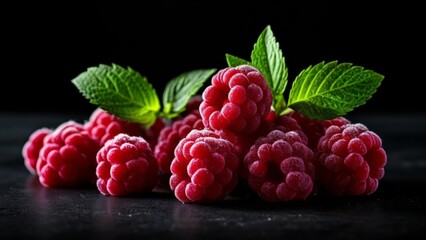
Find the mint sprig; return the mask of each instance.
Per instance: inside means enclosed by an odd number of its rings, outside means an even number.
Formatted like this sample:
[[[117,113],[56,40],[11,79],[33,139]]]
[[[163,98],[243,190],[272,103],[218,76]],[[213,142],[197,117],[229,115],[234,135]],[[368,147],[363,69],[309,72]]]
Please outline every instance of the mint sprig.
[[[377,73],[371,70],[367,70],[360,66],[354,66],[350,63],[339,63],[336,61],[332,61],[327,63],[323,62],[319,63],[304,70],[297,76],[290,91],[289,98],[289,107],[313,119],[323,120],[345,115],[356,107],[364,104],[376,91],[384,77],[384,76]]]
[[[101,108],[125,120],[141,123],[143,125],[150,125],[155,121],[157,112],[161,109],[159,100],[155,90],[145,77],[140,74],[129,67],[126,69],[116,64],[109,65],[101,64],[97,67],[91,67],[73,79],[72,83],[76,86],[83,96],[90,100],[90,103],[97,105]]]
[[[285,59],[272,31],[270,26],[268,25],[262,32],[254,46],[251,56],[252,63],[259,71],[263,73],[272,92],[273,96],[273,106],[276,112],[280,115],[285,109],[286,104],[283,96],[288,80],[288,70],[286,66]]]
[[[301,72],[296,78],[293,83],[288,98],[288,105],[284,94],[288,80],[288,70],[286,66],[285,59],[269,25],[261,32],[258,38],[251,53],[251,63],[245,60],[230,54],[226,54],[226,59],[229,66],[234,67],[244,64],[248,64],[257,68],[265,77],[273,95],[273,101],[272,108],[279,115],[283,115],[291,111],[295,110],[312,119],[322,120],[329,119],[345,115],[355,108],[364,104],[374,94],[384,78],[384,76],[371,70],[367,70],[360,66],[353,66],[352,63],[342,63],[340,64],[336,61],[325,63],[325,61],[309,67]]]
[[[212,74],[216,72],[216,69],[202,69],[190,71],[183,73],[169,81],[165,87],[163,94],[163,112],[164,116],[171,119],[177,116],[185,110],[186,105],[189,101],[192,96],[195,95],[204,84],[206,80],[210,78]]]
[[[184,111],[187,104],[193,95],[197,93],[204,83],[217,69],[204,69],[189,71],[181,74],[168,82],[163,93],[163,106],[161,106],[157,93],[147,78],[131,68],[126,69],[116,64],[109,65],[101,64],[96,67],[91,67],[73,79],[71,81],[86,98],[93,104],[124,120],[140,123],[142,126],[146,128],[152,125],[158,117],[162,117],[171,119],[177,116]]]

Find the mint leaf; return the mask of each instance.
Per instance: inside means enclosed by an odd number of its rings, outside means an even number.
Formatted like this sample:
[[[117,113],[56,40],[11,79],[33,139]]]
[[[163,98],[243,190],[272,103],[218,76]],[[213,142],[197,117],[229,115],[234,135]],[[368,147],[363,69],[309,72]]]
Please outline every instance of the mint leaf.
[[[338,64],[336,60],[325,64],[323,61],[314,66],[310,66],[299,74],[293,83],[289,96],[288,105],[291,108],[311,118],[320,120],[329,119],[344,115],[366,102],[374,94],[384,78],[385,77],[371,70],[367,70],[360,66],[354,66],[350,63],[344,63]]]
[[[270,88],[272,92],[274,100],[273,102],[273,106],[277,114],[281,114],[285,110],[286,106],[285,100],[283,95],[288,81],[288,71],[286,66],[285,59],[279,46],[279,44],[276,40],[274,36],[270,26],[268,25],[262,32],[254,46],[251,56],[252,65],[258,69],[265,77]]]
[[[183,111],[184,111],[187,104],[192,96],[197,93],[199,89],[203,86],[205,82],[212,74],[216,72],[216,69],[202,69],[198,70],[194,70],[187,72],[183,73],[169,81],[165,87],[163,94],[163,113],[166,117],[171,118],[176,116]]]
[[[142,125],[149,126],[155,121],[157,113],[161,108],[157,94],[151,84],[147,81],[146,77],[142,76],[137,72],[130,68],[126,69],[113,63],[112,66],[101,64],[97,67],[91,67],[73,79],[72,83],[76,86],[83,96],[90,100],[91,103],[96,105],[121,119],[141,123]]]
[[[234,56],[230,54],[225,54],[227,63],[229,67],[236,67],[240,65],[250,65],[250,62],[238,57]]]

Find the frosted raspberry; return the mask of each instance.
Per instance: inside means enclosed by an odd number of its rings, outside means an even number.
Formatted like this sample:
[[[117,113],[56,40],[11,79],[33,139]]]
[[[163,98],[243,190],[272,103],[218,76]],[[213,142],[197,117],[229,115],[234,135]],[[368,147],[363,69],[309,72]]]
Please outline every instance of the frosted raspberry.
[[[224,199],[237,185],[238,177],[239,160],[231,142],[225,139],[221,138],[219,134],[207,129],[193,130],[184,138],[179,143],[175,149],[175,157],[170,166],[172,174],[169,181],[170,187],[177,199],[183,203],[192,203],[196,202],[200,203],[213,202]]]
[[[278,129],[271,131],[266,137],[260,137],[250,149],[244,159],[244,164],[248,171],[248,183],[250,188],[255,192],[264,200],[269,202],[288,201],[304,200],[312,193],[315,174],[315,169],[312,162],[314,155],[313,151],[308,147],[297,132],[293,131],[284,132]]]
[[[318,143],[319,139],[324,135],[326,128],[332,125],[341,126],[350,122],[347,118],[343,117],[337,117],[332,119],[324,120],[314,120],[309,118],[298,112],[294,111],[287,116],[294,118],[299,124],[307,137],[308,141],[308,145],[311,149],[315,151]]]
[[[343,126],[332,125],[326,129],[325,134],[318,142],[317,155],[315,162],[318,174],[318,178],[320,185],[330,193],[336,195],[369,195],[376,191],[379,181],[384,175],[384,168],[387,161],[387,156],[385,151],[382,147],[382,140],[377,134],[369,130],[365,125],[359,123],[342,125]]]
[[[216,130],[226,129],[238,133],[251,133],[257,130],[262,119],[267,115],[270,110],[272,102],[272,94],[263,75],[254,67],[246,65],[242,65],[237,67],[229,67],[221,70],[212,77],[211,85],[205,88],[202,95],[203,101],[200,105],[200,112],[204,125],[209,128]]]
[[[88,131],[92,138],[96,140],[100,145],[100,146],[104,145],[107,140],[111,139],[115,136],[120,133],[125,133],[129,135],[136,136],[140,136],[143,134],[141,126],[139,123],[131,122],[120,119],[114,115],[109,113],[101,108],[96,108],[92,113],[88,121],[84,125],[85,129]]]
[[[158,162],[161,175],[170,176],[171,173],[170,168],[171,163],[174,157],[174,148],[178,145],[179,141],[185,137],[191,130],[196,129],[203,129],[204,127],[200,115],[195,113],[191,113],[182,119],[174,121],[171,125],[166,127],[161,130],[156,147],[155,146],[154,154]]]
[[[24,145],[22,149],[22,155],[24,159],[24,163],[26,168],[31,174],[36,175],[37,175],[36,168],[37,162],[39,155],[39,153],[44,144],[44,140],[46,136],[50,134],[53,130],[46,128],[41,128],[36,130],[29,136],[29,137],[27,141]]]
[[[93,140],[82,124],[70,120],[61,124],[51,133],[45,137],[43,146],[40,150],[39,157],[36,168],[40,183],[46,187],[75,187],[79,185],[90,184],[94,184],[96,180],[95,170],[96,166],[96,154],[100,147],[97,142]]]
[[[158,180],[158,166],[152,150],[148,142],[143,137],[135,136],[130,136],[121,132],[112,139],[108,140],[105,144],[99,151],[96,157],[97,164],[96,175],[98,177],[97,184],[98,189],[103,195],[122,196],[152,191],[156,185]]]

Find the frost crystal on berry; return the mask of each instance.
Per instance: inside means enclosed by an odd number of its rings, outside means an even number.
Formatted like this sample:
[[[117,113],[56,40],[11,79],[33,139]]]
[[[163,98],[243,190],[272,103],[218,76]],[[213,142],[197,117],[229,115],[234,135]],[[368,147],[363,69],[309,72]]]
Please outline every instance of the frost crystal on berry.
[[[112,139],[108,140],[105,144],[99,151],[96,156],[97,164],[96,172],[98,189],[103,195],[121,196],[146,192],[150,191],[156,186],[158,179],[158,166],[153,153],[148,143],[144,138],[137,136],[130,136],[121,132]]]
[[[220,70],[217,74],[212,77],[211,85],[204,89],[202,96],[203,100],[200,106],[200,112],[205,126],[215,130],[221,130],[226,129],[238,133],[251,133],[257,130],[262,120],[270,111],[272,102],[272,94],[263,75],[254,67],[246,65],[241,65],[237,67],[230,67]]]
[[[313,189],[315,170],[312,162],[314,154],[300,135],[295,131],[284,132],[278,129],[271,131],[266,137],[259,137],[244,158],[244,164],[248,171],[248,183],[251,189],[259,195],[264,200],[270,202],[304,200],[310,195]]]
[[[332,125],[327,128],[324,136],[320,138],[318,145],[315,163],[317,167],[318,177],[320,185],[330,193],[334,195],[369,195],[376,191],[378,186],[379,181],[384,175],[384,168],[387,161],[387,156],[385,151],[382,146],[382,140],[377,134],[369,130],[365,125],[358,123],[353,123],[340,126],[336,125]]]
[[[179,143],[175,149],[175,157],[171,164],[171,175],[169,183],[171,190],[173,190],[176,198],[183,203],[204,202],[215,202],[223,199],[236,187],[238,178],[239,159],[231,142],[225,139],[221,138],[219,134],[207,129],[193,130],[184,138]]]

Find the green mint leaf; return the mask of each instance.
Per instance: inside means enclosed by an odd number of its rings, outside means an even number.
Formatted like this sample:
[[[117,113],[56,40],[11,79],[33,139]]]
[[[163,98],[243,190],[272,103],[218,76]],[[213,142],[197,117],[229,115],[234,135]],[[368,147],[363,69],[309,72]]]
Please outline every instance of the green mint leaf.
[[[97,67],[91,67],[73,79],[72,82],[78,89],[91,103],[96,105],[121,119],[141,123],[142,125],[149,126],[155,121],[157,114],[161,106],[155,90],[145,77],[140,74],[129,67],[127,69],[115,64],[111,66],[101,64]]]
[[[251,56],[252,65],[258,69],[265,77],[273,95],[273,107],[277,113],[277,114],[281,114],[285,110],[286,106],[285,100],[283,95],[288,81],[288,71],[286,66],[285,59],[272,31],[270,26],[268,25],[262,32],[254,46]]]
[[[184,110],[191,97],[195,95],[198,91],[204,84],[207,79],[209,79],[212,74],[216,72],[216,69],[201,69],[199,70],[194,70],[187,72],[183,73],[169,81],[165,87],[163,94],[163,113],[166,117],[171,118],[175,117]]]
[[[250,62],[241,58],[234,56],[230,54],[225,54],[227,63],[229,67],[236,67],[240,65],[250,65]]]
[[[326,63],[322,62],[309,67],[301,72],[294,81],[289,95],[288,106],[293,109],[313,119],[323,120],[345,115],[357,107],[364,104],[374,94],[384,78],[384,76],[371,70],[367,70],[360,66],[354,66],[350,63],[342,63],[338,64],[336,60]]]

